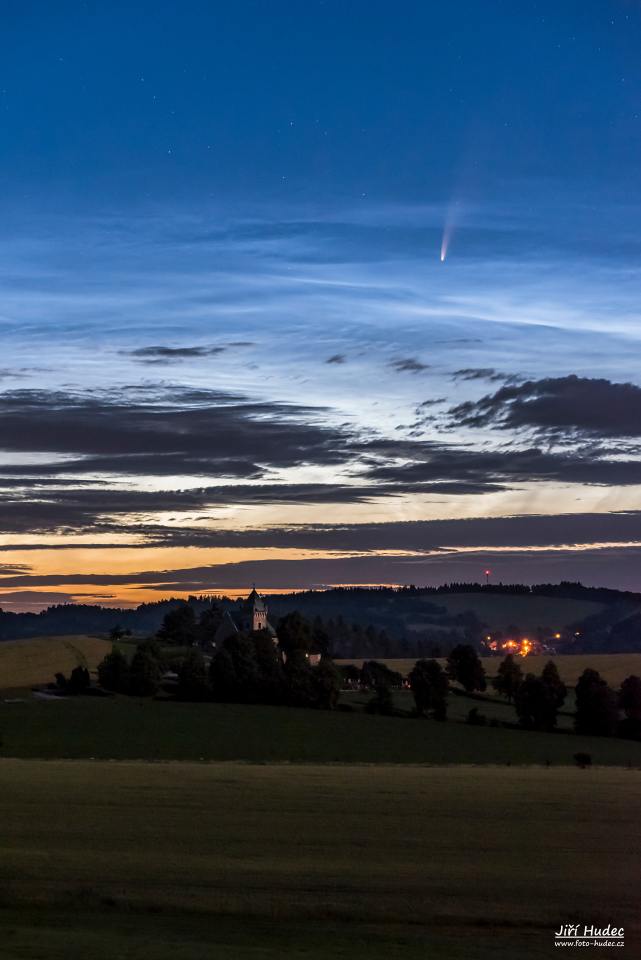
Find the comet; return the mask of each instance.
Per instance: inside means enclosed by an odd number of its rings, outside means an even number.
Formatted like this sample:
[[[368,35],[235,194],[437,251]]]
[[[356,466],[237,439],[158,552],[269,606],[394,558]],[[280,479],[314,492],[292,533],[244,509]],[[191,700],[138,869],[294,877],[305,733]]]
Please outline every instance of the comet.
[[[449,205],[446,214],[442,237],[440,252],[440,262],[444,263],[448,255],[449,247],[455,227],[457,224],[460,212],[459,201],[455,201]]]
[[[443,238],[441,241],[441,263],[445,263],[445,259],[447,256],[447,251],[450,244],[450,240],[452,239],[452,232],[454,228],[454,224],[450,221],[446,221],[443,231]]]

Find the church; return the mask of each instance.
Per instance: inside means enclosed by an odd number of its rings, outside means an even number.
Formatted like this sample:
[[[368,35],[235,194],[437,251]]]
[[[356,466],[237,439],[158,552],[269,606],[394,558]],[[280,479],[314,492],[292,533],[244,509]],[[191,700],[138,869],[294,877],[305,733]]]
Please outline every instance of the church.
[[[279,646],[277,632],[269,621],[267,605],[265,601],[254,588],[242,604],[236,609],[226,610],[221,623],[214,636],[214,647],[219,648],[228,639],[240,634],[248,635],[254,632],[265,632],[272,640],[275,646]],[[319,666],[321,659],[321,654],[317,652],[306,652],[305,656],[311,666]],[[282,660],[286,661],[286,654],[281,650]]]
[[[221,623],[214,636],[214,642],[217,648],[227,639],[238,634],[247,634],[258,631],[266,631],[268,635],[272,637],[274,644],[278,642],[276,631],[268,620],[267,604],[254,588],[238,610],[226,610]]]

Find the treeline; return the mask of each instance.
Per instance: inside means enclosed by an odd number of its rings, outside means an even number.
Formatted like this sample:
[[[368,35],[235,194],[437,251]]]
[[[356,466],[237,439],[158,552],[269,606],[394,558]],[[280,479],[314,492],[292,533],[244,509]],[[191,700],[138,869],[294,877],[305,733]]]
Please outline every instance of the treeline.
[[[380,595],[393,597],[400,596],[430,596],[477,593],[512,595],[531,595],[590,600],[594,602],[608,603],[623,599],[641,604],[641,593],[602,587],[588,587],[577,581],[562,581],[558,583],[544,583],[531,585],[516,583],[487,583],[476,581],[453,581],[437,586],[422,586],[410,585],[394,587],[385,586],[377,587],[336,587],[321,593],[338,596],[342,595],[347,597]],[[302,591],[295,594],[296,598],[317,597],[320,591]],[[279,595],[281,599],[292,595]]]
[[[19,639],[40,636],[51,636],[108,632],[117,625],[122,629],[139,635],[155,633],[159,628],[167,612],[180,606],[188,605],[197,615],[211,604],[211,597],[193,597],[184,600],[177,598],[142,604],[132,609],[79,604],[65,604],[55,605],[37,613],[18,613],[0,609],[0,640]]]
[[[632,675],[624,680],[619,690],[613,689],[597,671],[589,668],[583,671],[575,687],[574,729],[578,734],[608,736],[616,735],[632,739],[641,739],[641,678]],[[548,662],[539,676],[529,673],[524,676],[521,668],[512,655],[508,655],[501,664],[493,684],[496,691],[514,704],[519,723],[525,728],[550,731],[556,727],[558,713],[566,702],[567,690],[553,661]]]
[[[482,628],[475,615],[458,615],[459,629],[428,631],[400,641],[393,639],[384,628],[347,621],[341,616],[325,618],[318,615],[310,618],[295,610],[274,619],[280,643],[287,649],[291,635],[304,635],[306,648],[330,655],[336,659],[439,657],[458,643],[462,635],[475,640]],[[225,612],[226,604],[220,601],[211,601],[203,608],[187,603],[180,603],[166,613],[156,635],[160,643],[182,646],[198,645],[206,649],[211,645]],[[113,640],[126,634],[126,629],[118,625],[109,632]]]
[[[626,652],[641,649],[641,614],[636,612],[641,604],[641,595],[566,583],[529,586],[520,584],[449,583],[440,587],[360,588],[340,588],[267,597],[271,619],[276,624],[286,616],[297,610],[329,635],[335,656],[343,658],[427,658],[443,655],[463,641],[479,649],[487,627],[472,610],[452,614],[439,598],[451,594],[485,593],[509,596],[533,595],[599,601],[605,608],[580,622],[555,625],[562,628],[562,637],[555,647],[572,652]],[[0,610],[0,640],[38,636],[92,633],[105,634],[114,629],[141,637],[153,635],[159,630],[167,614],[175,612],[184,621],[186,632],[192,631],[204,613],[215,605],[220,612],[237,609],[240,602],[219,597],[213,605],[211,597],[193,597],[142,604],[134,610],[70,604],[53,606],[40,613],[15,613]]]
[[[143,697],[162,695],[182,700],[269,704],[330,709],[336,706],[341,686],[341,676],[330,657],[321,650],[320,662],[311,665],[310,653],[317,648],[318,637],[310,623],[293,613],[283,625],[280,642],[276,644],[266,630],[228,637],[207,662],[199,646],[187,645],[178,657],[167,657],[157,638],[139,643],[130,661],[117,646],[98,666],[98,678],[101,688],[110,692]],[[210,607],[195,621],[182,610],[169,612],[158,634],[159,640],[184,646],[186,622],[197,631],[220,611]]]
[[[641,678],[631,675],[623,681],[619,690],[614,690],[595,670],[587,668],[581,675],[575,689],[574,731],[578,734],[596,736],[617,736],[641,741]],[[568,692],[553,661],[548,661],[539,676],[529,672],[526,676],[512,654],[504,658],[491,684],[496,693],[514,705],[517,723],[524,729],[551,732],[556,728],[559,711],[563,708]],[[451,682],[459,684],[467,694],[481,694],[487,690],[488,683],[482,662],[475,650],[469,645],[459,645],[450,652],[445,668],[435,659],[422,659],[416,662],[407,679],[414,697],[415,715],[432,717],[441,721],[446,719]],[[403,678],[383,664],[370,660],[360,670],[354,666],[345,667],[344,685],[374,690],[366,709],[370,712],[391,715],[400,712],[395,709],[392,691],[403,684]],[[473,706],[468,713],[467,723],[484,726],[489,722],[478,706]]]

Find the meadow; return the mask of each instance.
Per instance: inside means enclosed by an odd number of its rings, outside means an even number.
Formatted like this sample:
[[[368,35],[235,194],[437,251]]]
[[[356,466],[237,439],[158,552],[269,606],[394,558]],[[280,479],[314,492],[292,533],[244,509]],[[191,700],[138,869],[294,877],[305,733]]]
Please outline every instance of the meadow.
[[[110,958],[293,957],[549,957],[554,929],[571,919],[624,925],[630,948],[639,934],[639,887],[641,772],[617,769],[579,769],[371,766],[47,762],[0,760],[0,845],[4,878],[0,914],[8,957]]]
[[[412,693],[396,691],[396,702],[406,716],[378,717],[363,712],[369,692],[344,693],[338,711],[113,697],[75,697],[0,703],[0,954],[10,960],[197,960],[211,956],[219,960],[325,960],[328,956],[356,960],[496,960],[533,960],[551,956],[554,930],[567,921],[625,925],[628,956],[640,943],[638,869],[641,841],[637,823],[641,788],[641,743],[618,739],[577,737],[568,732],[541,733],[500,726],[475,727],[462,722],[472,705],[497,722],[513,722],[514,709],[490,696],[481,700],[452,692],[448,722],[411,718]],[[82,655],[92,667],[109,643],[76,638],[13,643],[5,664],[16,663],[22,651],[39,652],[41,670],[71,669]],[[611,678],[637,671],[634,657],[584,658]],[[584,771],[572,765],[575,752],[590,753],[595,766]],[[16,667],[9,675],[12,689],[20,675]],[[560,727],[571,725],[570,715],[560,717]],[[568,681],[570,664],[560,666]]]
[[[47,637],[24,640],[0,642],[0,691],[19,690],[35,685],[53,682],[55,673],[60,672],[68,674],[78,665],[86,666],[91,672],[112,648],[111,642],[102,638],[80,635]]]
[[[0,703],[0,753],[6,757],[178,760],[243,760],[253,762],[325,763],[514,764],[572,764],[575,752],[590,752],[595,764],[641,767],[641,743],[614,738],[582,737],[563,732],[549,733],[499,727],[474,727],[452,719],[444,723],[426,719],[371,716],[361,711],[362,694],[348,695],[356,709],[346,712],[235,704],[189,703],[120,697],[102,699],[81,697],[40,702]],[[488,712],[484,703],[451,696],[453,717],[464,717],[472,704]],[[505,719],[515,717],[511,708],[499,704],[495,706]],[[402,694],[408,709],[412,706],[410,694]]]

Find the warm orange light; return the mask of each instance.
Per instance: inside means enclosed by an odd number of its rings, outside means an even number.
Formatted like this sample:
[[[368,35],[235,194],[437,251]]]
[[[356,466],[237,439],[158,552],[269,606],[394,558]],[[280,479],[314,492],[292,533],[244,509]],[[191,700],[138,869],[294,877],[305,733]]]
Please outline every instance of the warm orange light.
[[[512,639],[505,641],[500,649],[512,651],[516,651],[517,655],[525,657],[533,651],[533,643],[527,638],[523,638],[520,642]],[[496,644],[490,646],[494,649],[496,649]]]

